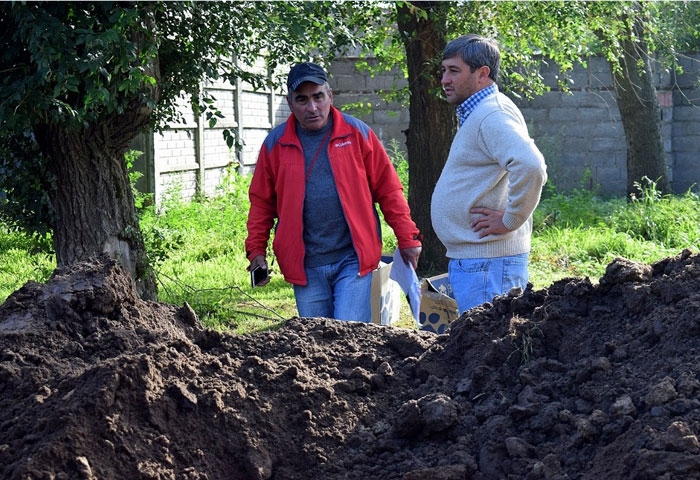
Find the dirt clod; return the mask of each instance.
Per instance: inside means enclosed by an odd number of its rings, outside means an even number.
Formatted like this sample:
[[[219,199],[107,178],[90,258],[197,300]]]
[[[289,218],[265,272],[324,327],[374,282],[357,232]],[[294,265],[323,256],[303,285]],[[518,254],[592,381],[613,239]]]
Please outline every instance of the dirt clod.
[[[0,479],[128,479],[247,480],[340,479],[533,480],[700,479],[700,256],[686,251],[648,266],[616,258],[598,283],[585,279],[563,279],[545,289],[501,297],[460,317],[446,335],[318,318],[292,318],[279,331],[239,336],[203,329],[192,309],[139,300],[122,270],[106,257],[58,269],[46,284],[27,283],[0,306]]]

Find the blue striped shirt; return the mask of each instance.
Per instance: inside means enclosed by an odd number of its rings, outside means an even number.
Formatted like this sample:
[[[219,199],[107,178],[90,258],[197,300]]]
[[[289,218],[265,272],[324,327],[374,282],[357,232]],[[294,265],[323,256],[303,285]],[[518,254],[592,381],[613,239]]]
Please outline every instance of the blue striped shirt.
[[[498,93],[498,87],[495,83],[487,87],[482,89],[472,95],[459,105],[458,105],[456,110],[459,121],[459,126],[461,127],[471,113],[481,101],[490,96]]]

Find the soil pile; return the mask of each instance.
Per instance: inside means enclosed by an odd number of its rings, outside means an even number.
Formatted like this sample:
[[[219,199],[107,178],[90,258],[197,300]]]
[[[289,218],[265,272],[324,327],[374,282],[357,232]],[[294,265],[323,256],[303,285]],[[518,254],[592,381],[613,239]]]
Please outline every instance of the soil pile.
[[[501,297],[460,317],[447,335],[323,319],[292,318],[278,331],[240,337],[203,329],[192,309],[139,300],[121,268],[104,258],[57,270],[46,284],[28,283],[0,305],[0,477],[4,479],[359,479],[401,480],[504,479],[700,479],[700,256],[686,251],[650,266],[616,259],[596,285],[585,279],[564,279],[542,290]]]

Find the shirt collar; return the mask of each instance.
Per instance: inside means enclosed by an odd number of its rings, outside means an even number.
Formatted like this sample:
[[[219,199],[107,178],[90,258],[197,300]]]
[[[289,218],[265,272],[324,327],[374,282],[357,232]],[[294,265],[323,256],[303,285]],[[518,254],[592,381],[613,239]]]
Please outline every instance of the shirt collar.
[[[481,101],[490,96],[498,93],[498,87],[496,83],[480,90],[472,95],[459,105],[458,105],[456,110],[460,127],[466,120],[471,113]]]

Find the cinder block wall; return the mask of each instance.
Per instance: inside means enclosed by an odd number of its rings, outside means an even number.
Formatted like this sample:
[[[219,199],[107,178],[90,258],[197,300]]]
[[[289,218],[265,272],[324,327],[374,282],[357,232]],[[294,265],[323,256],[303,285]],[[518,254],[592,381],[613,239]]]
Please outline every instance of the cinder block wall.
[[[404,131],[408,128],[409,120],[408,105],[404,107],[396,102],[389,102],[383,99],[377,92],[394,90],[398,88],[402,88],[407,84],[404,79],[395,77],[393,72],[375,76],[358,72],[354,64],[359,60],[355,57],[345,57],[334,61],[329,68],[329,83],[334,93],[334,105],[360,118],[371,126],[388,151],[391,151],[394,145],[405,154],[406,150],[405,144],[406,138]],[[361,104],[362,108],[355,107],[348,109],[344,107]],[[367,104],[371,104],[371,110],[366,108]]]
[[[578,64],[570,75],[570,92],[562,92],[557,86],[558,68],[554,65],[543,62],[541,72],[550,91],[531,100],[513,98],[522,110],[534,139],[546,158],[551,181],[561,190],[576,188],[599,188],[603,195],[626,195],[626,141],[614,93],[611,72],[608,64],[603,58],[590,58],[585,68]],[[685,73],[679,75],[661,71],[656,76],[666,155],[666,162],[672,187],[675,193],[683,193],[692,187],[697,191],[700,184],[700,75],[700,55],[695,55],[680,61]],[[408,128],[409,117],[407,107],[385,101],[376,93],[380,90],[393,88],[396,79],[390,74],[373,77],[356,71],[354,58],[344,58],[335,61],[329,69],[336,105],[340,106],[361,103],[372,103],[372,113],[365,113],[355,108],[348,110],[367,122],[378,134],[387,148],[394,141],[405,153],[405,135],[403,131]],[[406,85],[399,80],[397,86]]]
[[[598,188],[603,195],[624,195],[626,191],[626,142],[614,93],[609,65],[601,58],[591,58],[585,68],[579,64],[571,73],[570,92],[563,92],[556,87],[557,67],[543,62],[541,73],[552,90],[531,100],[515,99],[528,123],[531,134],[546,158],[551,183],[561,190],[577,188]],[[144,174],[139,186],[140,191],[154,193],[158,204],[167,192],[177,191],[184,198],[192,198],[197,194],[213,194],[220,183],[228,165],[238,162],[240,172],[246,174],[253,170],[262,141],[271,128],[285,120],[289,113],[283,92],[256,92],[244,85],[217,84],[208,86],[226,117],[211,129],[203,119],[195,119],[190,110],[183,105],[184,122],[167,129],[161,134],[142,135],[134,143],[134,148],[145,153],[136,163],[136,169]],[[691,188],[700,192],[700,54],[681,59],[683,74],[659,71],[657,81],[667,166],[673,190],[681,194]],[[386,101],[377,93],[402,88],[407,83],[392,72],[373,76],[356,70],[357,58],[348,57],[334,61],[328,69],[336,107],[353,106],[348,111],[367,122],[375,131],[391,155],[397,150],[405,155],[405,131],[409,124],[408,106]],[[236,130],[243,145],[239,151],[230,151],[223,140],[222,128]]]
[[[685,72],[681,75],[671,75],[668,82],[669,87],[678,86],[670,91],[672,105],[669,118],[665,119],[670,125],[670,133],[668,137],[672,145],[674,170],[673,187],[676,192],[684,192],[693,187],[694,191],[700,191],[700,55],[694,55],[687,58],[682,58],[679,63]]]

